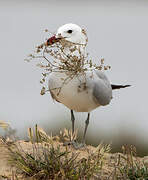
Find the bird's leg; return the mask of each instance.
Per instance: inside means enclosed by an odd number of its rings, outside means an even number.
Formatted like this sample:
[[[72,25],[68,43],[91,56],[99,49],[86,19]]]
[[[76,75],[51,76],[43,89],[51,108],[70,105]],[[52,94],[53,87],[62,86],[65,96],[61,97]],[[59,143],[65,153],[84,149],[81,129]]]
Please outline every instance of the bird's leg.
[[[86,120],[85,123],[85,128],[83,136],[82,143],[80,143],[80,144],[73,140],[70,142],[64,143],[64,145],[73,145],[74,148],[77,149],[83,148],[85,145],[85,138],[88,126],[89,124],[90,114],[89,112]],[[73,110],[71,110],[71,114],[72,128],[72,133],[74,133],[74,124],[75,118],[74,117]]]
[[[72,136],[74,133],[74,125],[75,119],[74,114],[72,109],[71,111],[71,115],[72,127]]]
[[[89,112],[86,120],[85,123],[85,128],[83,136],[82,143],[85,144],[85,138],[87,129],[89,124],[90,114]]]
[[[72,139],[74,135],[74,127],[75,119],[74,115],[73,110],[71,110],[71,114],[72,128]],[[71,139],[73,140],[69,142],[65,142],[64,145],[71,145],[75,144],[75,140]]]
[[[83,136],[82,143],[78,144],[80,143],[72,143],[72,144],[75,149],[79,149],[85,147],[85,138],[87,129],[89,124],[90,114],[89,112],[86,120],[85,123],[85,128]]]

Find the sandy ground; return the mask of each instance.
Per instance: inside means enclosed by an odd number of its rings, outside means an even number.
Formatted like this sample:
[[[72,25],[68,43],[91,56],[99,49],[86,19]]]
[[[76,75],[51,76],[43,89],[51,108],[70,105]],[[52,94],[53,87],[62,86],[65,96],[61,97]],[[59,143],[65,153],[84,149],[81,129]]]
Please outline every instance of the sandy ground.
[[[15,172],[16,169],[10,165],[9,161],[10,157],[10,153],[8,149],[7,150],[7,146],[2,143],[2,140],[0,143],[0,180],[14,180],[15,178],[16,177],[12,178],[13,172]],[[79,150],[75,150],[73,147],[69,146],[68,147],[68,151],[72,152],[76,151],[75,152],[79,154],[78,159],[78,160],[82,158],[87,158],[89,152],[95,152],[96,150],[96,148],[92,146],[88,146],[85,148]],[[32,151],[32,144],[30,142],[18,141],[16,143],[20,148],[21,146],[22,150],[26,151],[31,153]],[[62,145],[64,144],[56,141],[55,140],[54,147],[56,147],[60,145],[61,150],[64,150],[66,147]],[[110,156],[108,153],[106,157],[110,157]],[[27,178],[28,180],[31,178]],[[3,178],[6,177],[8,178]],[[22,179],[24,178],[19,178]]]
[[[7,176],[11,176],[12,174],[13,168],[9,165],[8,161],[9,157],[9,152],[7,148],[5,148],[7,147],[3,145],[1,141],[0,146],[0,175]],[[1,177],[0,179],[2,179]]]
[[[11,177],[13,176],[13,171],[14,173],[16,169],[10,165],[9,161],[10,155],[9,150],[6,148],[8,147],[1,142],[3,141],[0,141],[0,180],[15,180],[15,177]],[[112,153],[106,153],[106,164],[104,168],[104,172],[106,173],[106,176],[113,173],[115,165],[116,164],[117,164],[116,160],[120,153],[110,154]],[[75,149],[71,147],[67,147],[69,148],[68,150],[72,152],[77,151],[77,153],[81,153],[80,154],[79,158],[84,158],[88,156],[88,151],[95,152],[96,148],[91,146],[87,146],[86,148],[79,150],[73,150]],[[18,141],[15,143],[19,144],[24,151],[30,152],[32,149],[32,145],[30,142]],[[55,141],[54,146],[56,146],[60,145],[60,148],[64,150],[65,148],[62,143],[58,142],[56,142]],[[140,161],[143,160],[146,162],[148,162],[148,157],[143,157],[145,158],[139,158]],[[29,180],[31,178],[25,178]],[[22,179],[24,178],[20,178],[18,179]],[[121,155],[123,155],[122,153]]]

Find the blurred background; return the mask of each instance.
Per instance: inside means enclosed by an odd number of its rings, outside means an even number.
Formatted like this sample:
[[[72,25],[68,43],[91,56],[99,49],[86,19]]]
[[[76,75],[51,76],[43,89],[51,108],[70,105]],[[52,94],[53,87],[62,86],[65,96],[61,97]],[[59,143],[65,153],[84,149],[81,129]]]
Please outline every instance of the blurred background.
[[[148,154],[148,107],[147,103],[148,97],[148,41],[148,2],[143,0],[137,1],[123,1],[119,0],[115,1],[111,0],[105,1],[43,1],[35,0],[37,1],[0,1],[0,119],[10,124],[12,128],[16,129],[18,137],[26,137],[27,127],[33,127],[36,123],[43,128],[49,133],[53,132],[53,134],[59,133],[59,129],[71,128],[70,111],[61,104],[53,102],[49,93],[41,97],[40,92],[41,87],[39,82],[41,77],[40,71],[34,64],[25,62],[24,59],[34,50],[35,46],[41,43],[45,40],[45,35],[44,30],[48,29],[52,32],[56,32],[58,27],[66,23],[75,23],[86,29],[89,38],[88,51],[95,62],[104,56],[106,64],[111,65],[111,70],[105,72],[112,83],[119,84],[131,84],[133,87],[114,91],[112,102],[107,106],[98,108],[91,113],[91,118],[87,134],[87,143],[96,145],[103,141],[106,143],[112,143],[112,151],[115,152],[119,151],[122,144],[135,144],[140,155]],[[76,126],[81,136],[84,129],[84,124],[87,114],[85,113],[75,113],[76,119]]]

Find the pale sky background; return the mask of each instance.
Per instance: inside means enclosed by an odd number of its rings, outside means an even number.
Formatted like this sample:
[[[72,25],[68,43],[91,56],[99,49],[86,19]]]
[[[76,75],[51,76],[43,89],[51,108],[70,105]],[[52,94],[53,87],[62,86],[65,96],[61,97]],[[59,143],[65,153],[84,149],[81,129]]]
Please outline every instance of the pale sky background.
[[[116,143],[120,141],[119,137],[125,135],[125,137],[130,135],[135,141],[139,139],[141,144],[148,143],[148,107],[147,103],[148,97],[148,34],[148,5],[147,1],[101,1],[52,1],[24,1],[0,1],[0,46],[1,51],[0,56],[0,120],[9,122],[12,127],[16,129],[19,135],[24,135],[28,127],[33,126],[37,123],[41,126],[54,131],[66,127],[71,127],[70,116],[69,110],[61,104],[54,103],[49,94],[42,96],[40,94],[40,85],[39,81],[41,76],[38,68],[33,64],[24,62],[24,58],[33,50],[35,46],[44,40],[45,36],[44,30],[48,29],[54,33],[60,25],[67,23],[76,23],[87,30],[89,40],[88,49],[91,57],[96,61],[104,56],[106,64],[111,65],[112,69],[106,73],[112,83],[119,84],[132,84],[131,88],[114,91],[113,96],[114,97],[110,105],[96,109],[91,114],[91,118],[87,136],[95,139],[96,143],[102,140],[108,139],[108,140]],[[83,130],[86,113],[76,113],[76,123],[80,132]]]

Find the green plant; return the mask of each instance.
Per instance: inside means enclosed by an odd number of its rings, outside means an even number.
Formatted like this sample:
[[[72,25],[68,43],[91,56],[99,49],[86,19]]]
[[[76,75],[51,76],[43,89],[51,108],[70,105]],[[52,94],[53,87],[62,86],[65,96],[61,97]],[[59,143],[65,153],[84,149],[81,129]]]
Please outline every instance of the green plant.
[[[121,159],[125,162],[121,162],[121,160],[120,159],[118,169],[120,173],[120,174],[124,179],[135,180],[139,179],[140,180],[144,180],[148,179],[148,168],[145,163],[138,158],[136,154],[136,148],[134,146],[130,145],[131,146],[125,145],[122,148],[123,152],[124,156],[123,154],[120,158]]]

